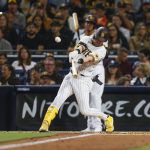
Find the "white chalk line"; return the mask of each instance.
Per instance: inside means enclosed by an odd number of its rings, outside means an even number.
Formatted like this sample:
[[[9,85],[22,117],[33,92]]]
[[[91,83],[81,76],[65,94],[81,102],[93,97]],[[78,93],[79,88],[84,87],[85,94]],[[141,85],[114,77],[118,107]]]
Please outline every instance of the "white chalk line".
[[[76,136],[72,136],[60,138],[56,138],[44,140],[37,141],[31,142],[21,143],[15,144],[11,144],[0,146],[0,150],[3,150],[15,148],[24,147],[36,145],[48,143],[53,142],[64,140],[75,139],[87,137],[92,136],[98,135],[100,133],[96,133],[92,134],[84,134]]]

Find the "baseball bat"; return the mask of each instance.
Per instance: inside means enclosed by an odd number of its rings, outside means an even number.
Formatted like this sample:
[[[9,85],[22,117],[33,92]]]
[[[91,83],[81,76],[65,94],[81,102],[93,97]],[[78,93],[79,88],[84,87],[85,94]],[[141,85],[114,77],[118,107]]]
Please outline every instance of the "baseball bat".
[[[74,12],[72,16],[73,16],[74,24],[75,30],[77,33],[77,35],[80,41],[79,27],[78,17],[76,12]]]
[[[74,60],[72,58],[72,73],[73,77],[77,78],[75,77],[77,77],[77,70],[76,69]]]

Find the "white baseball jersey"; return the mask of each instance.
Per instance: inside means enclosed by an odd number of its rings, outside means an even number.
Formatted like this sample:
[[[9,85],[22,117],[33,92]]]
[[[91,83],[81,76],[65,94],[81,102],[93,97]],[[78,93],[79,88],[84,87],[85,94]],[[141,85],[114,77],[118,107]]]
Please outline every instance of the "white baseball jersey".
[[[102,63],[101,60],[99,63],[88,67],[83,70],[78,70],[78,74],[77,78],[74,78],[72,74],[70,73],[66,75],[59,89],[58,93],[53,102],[51,105],[54,106],[59,109],[68,97],[74,94],[75,94],[80,110],[81,113],[86,116],[91,116],[100,117],[105,120],[107,117],[108,116],[95,108],[90,108],[89,105],[89,94],[92,88],[93,84],[92,77],[93,79],[95,67],[96,68],[99,64],[101,67]],[[106,54],[106,50],[104,46],[101,47],[101,49],[100,51],[100,47],[96,47],[92,45],[91,41],[91,37],[90,39],[88,36],[81,39],[81,42],[85,43],[90,51],[93,52],[97,53],[98,56],[100,60],[104,59],[104,58]],[[83,53],[81,54],[79,54],[75,55],[73,59],[79,60],[77,59],[82,58],[84,58],[85,57]],[[76,64],[77,69],[82,64]],[[68,56],[70,57],[72,56]],[[73,58],[69,58],[71,59]]]

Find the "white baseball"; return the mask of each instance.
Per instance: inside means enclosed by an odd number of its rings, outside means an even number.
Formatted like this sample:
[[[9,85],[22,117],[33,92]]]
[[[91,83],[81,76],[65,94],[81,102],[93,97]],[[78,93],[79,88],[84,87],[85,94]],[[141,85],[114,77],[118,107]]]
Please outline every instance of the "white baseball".
[[[61,38],[59,37],[55,37],[55,42],[60,43],[61,42]]]

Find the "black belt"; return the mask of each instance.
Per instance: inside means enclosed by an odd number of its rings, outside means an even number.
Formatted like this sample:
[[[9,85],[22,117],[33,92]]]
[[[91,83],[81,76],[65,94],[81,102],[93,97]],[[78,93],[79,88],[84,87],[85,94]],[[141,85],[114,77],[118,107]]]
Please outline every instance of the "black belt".
[[[93,77],[92,81],[98,83],[96,84],[102,85],[103,83],[98,79],[99,75],[97,75]],[[80,74],[81,76],[85,76],[86,75]]]
[[[95,75],[97,76],[93,76],[95,77],[91,80],[94,82],[98,83],[100,85],[104,84],[98,79],[99,75]]]

